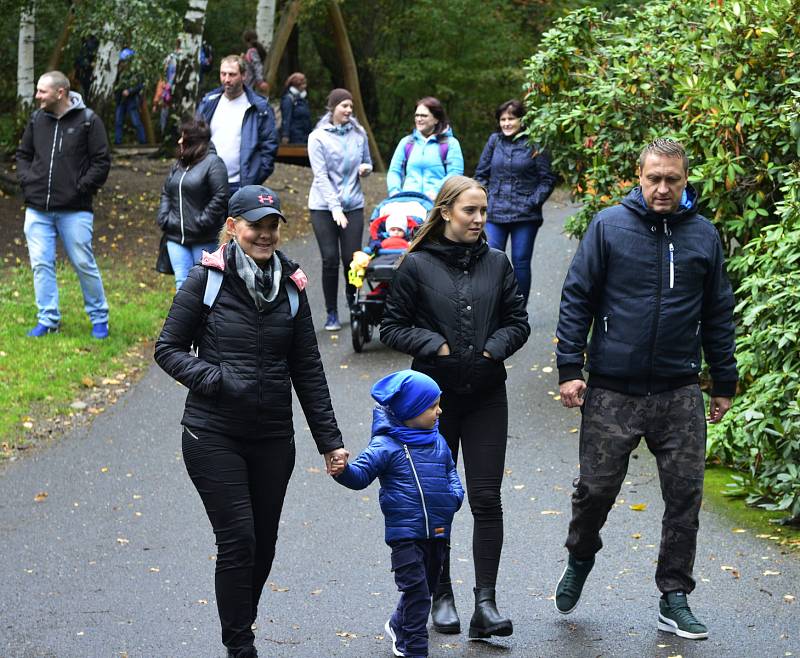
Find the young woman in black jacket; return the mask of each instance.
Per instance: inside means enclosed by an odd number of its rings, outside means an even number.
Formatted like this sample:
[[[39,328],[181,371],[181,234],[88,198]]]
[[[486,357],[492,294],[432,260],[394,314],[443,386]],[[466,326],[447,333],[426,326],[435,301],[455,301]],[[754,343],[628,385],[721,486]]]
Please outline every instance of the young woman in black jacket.
[[[508,418],[504,360],[524,345],[530,333],[524,301],[518,290],[514,272],[504,252],[489,249],[484,232],[488,197],[484,188],[473,179],[457,175],[445,181],[426,222],[412,242],[392,281],[380,332],[381,342],[413,357],[412,368],[432,376],[442,389],[440,429],[457,461],[459,445],[463,452],[468,496],[474,519],[473,555],[476,578],[475,611],[470,622],[469,637],[509,636],[513,631],[512,621],[498,613],[495,601],[495,586],[503,539],[503,521],[500,490],[504,471]],[[448,560],[444,567],[432,611],[434,629],[444,633],[460,633],[460,622],[455,607]]]
[[[199,262],[203,251],[214,251],[218,234],[225,222],[228,198],[228,175],[224,161],[217,155],[210,141],[210,130],[205,120],[192,118],[181,123],[177,159],[171,168],[162,189],[157,224],[166,235],[168,253],[175,276],[176,288],[180,288],[192,267]]]
[[[256,657],[251,626],[256,619],[258,602],[273,561],[282,504],[294,465],[295,449],[292,416],[292,387],[296,392],[312,434],[331,474],[341,471],[347,456],[334,415],[305,290],[306,277],[301,269],[278,250],[280,221],[284,220],[276,193],[262,186],[244,186],[232,196],[219,250],[205,255],[200,267],[194,267],[175,297],[155,349],[155,360],[167,373],[189,389],[183,417],[182,447],[185,466],[201,497],[214,530],[218,548],[215,585],[223,642],[231,658]],[[197,348],[197,357],[189,351],[193,343]]]

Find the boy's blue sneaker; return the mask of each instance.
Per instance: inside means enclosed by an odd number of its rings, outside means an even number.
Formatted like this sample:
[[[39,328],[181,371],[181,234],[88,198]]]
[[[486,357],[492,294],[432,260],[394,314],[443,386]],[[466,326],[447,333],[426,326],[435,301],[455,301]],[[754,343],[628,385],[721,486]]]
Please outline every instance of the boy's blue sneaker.
[[[327,331],[337,331],[341,330],[341,325],[336,310],[328,313],[326,321],[324,328]]]
[[[387,636],[391,639],[392,643],[392,649],[394,656],[401,657],[406,656],[396,647],[397,640],[396,633],[392,627],[391,623],[391,619],[388,619],[385,624],[385,629]]]
[[[37,338],[42,337],[48,334],[55,333],[59,332],[59,325],[53,326],[52,327],[44,325],[41,323],[37,323],[37,325],[33,328],[27,332],[27,336]]]
[[[108,322],[102,322],[100,323],[96,323],[92,325],[91,336],[96,339],[104,339],[108,338],[109,334]]]

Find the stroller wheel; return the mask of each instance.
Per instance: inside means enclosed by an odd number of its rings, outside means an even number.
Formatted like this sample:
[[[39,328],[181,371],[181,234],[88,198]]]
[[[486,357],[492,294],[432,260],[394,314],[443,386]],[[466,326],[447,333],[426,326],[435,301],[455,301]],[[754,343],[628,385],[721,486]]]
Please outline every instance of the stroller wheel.
[[[364,334],[363,325],[365,321],[362,315],[354,313],[351,317],[351,338],[354,351],[358,353],[362,352],[364,344]]]

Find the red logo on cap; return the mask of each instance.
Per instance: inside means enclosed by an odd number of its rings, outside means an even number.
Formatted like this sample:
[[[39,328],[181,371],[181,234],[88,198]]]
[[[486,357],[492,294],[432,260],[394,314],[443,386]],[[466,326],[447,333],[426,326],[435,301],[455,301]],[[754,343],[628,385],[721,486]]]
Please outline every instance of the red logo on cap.
[[[273,203],[273,199],[272,195],[267,195],[261,194],[257,197],[259,201],[259,202],[263,204],[267,202],[271,204]]]

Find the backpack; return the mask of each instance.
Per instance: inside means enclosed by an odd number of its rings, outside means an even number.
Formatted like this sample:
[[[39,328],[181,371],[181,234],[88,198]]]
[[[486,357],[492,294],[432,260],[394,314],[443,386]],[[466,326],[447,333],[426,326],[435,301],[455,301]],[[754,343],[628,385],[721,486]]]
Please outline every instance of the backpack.
[[[224,274],[219,270],[212,268],[206,268],[207,274],[203,300],[203,310],[200,321],[198,324],[198,331],[193,340],[192,347],[196,354],[198,354],[200,338],[202,337],[206,325],[207,319],[215,303],[221,288]],[[291,317],[294,318],[299,310],[299,292],[296,285],[286,285],[285,287],[289,301]]]
[[[447,157],[449,150],[448,136],[439,134],[437,140],[441,162],[447,175]],[[405,180],[408,160],[415,143],[412,134],[406,141],[404,148],[404,159],[402,165],[402,175]]]

